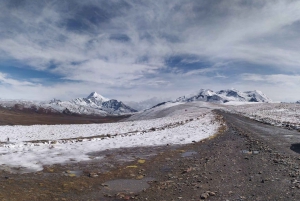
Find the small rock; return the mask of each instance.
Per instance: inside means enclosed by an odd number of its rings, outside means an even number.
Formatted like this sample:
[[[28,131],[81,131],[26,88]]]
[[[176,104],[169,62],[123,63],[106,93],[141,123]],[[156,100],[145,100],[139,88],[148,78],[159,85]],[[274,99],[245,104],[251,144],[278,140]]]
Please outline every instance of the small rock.
[[[135,178],[139,180],[144,178],[144,176],[142,175],[140,175]]]
[[[202,199],[207,199],[209,197],[209,193],[207,192],[203,193],[202,193],[200,197]]]
[[[138,163],[143,164],[145,163],[145,160],[144,159],[140,159],[139,158]]]
[[[92,178],[98,177],[98,174],[93,172],[91,172],[91,174],[90,172],[88,176]]]
[[[217,194],[214,192],[210,191],[208,192],[210,196],[215,196]]]

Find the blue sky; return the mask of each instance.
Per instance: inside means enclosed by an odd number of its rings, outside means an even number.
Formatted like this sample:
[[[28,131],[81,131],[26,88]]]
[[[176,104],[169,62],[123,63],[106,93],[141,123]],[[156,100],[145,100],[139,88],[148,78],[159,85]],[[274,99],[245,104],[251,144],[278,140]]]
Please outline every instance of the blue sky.
[[[173,98],[194,92],[202,88],[216,90],[235,88],[241,91],[258,89],[262,91],[272,99],[282,101],[293,101],[300,100],[300,36],[300,2],[292,0],[255,0],[251,1],[233,0],[216,0],[212,1],[202,0],[84,0],[38,0],[0,0],[0,98],[44,100],[55,98],[66,100],[78,97],[86,97],[91,91],[96,91],[104,96],[126,101],[133,100],[142,100],[154,97]]]

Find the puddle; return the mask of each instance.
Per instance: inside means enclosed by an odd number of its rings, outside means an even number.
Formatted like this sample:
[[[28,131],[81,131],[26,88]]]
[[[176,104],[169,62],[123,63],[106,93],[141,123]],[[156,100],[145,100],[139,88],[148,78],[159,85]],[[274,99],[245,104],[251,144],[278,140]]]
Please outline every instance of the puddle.
[[[197,154],[197,152],[193,151],[188,151],[183,153],[182,152],[181,157],[190,157]]]
[[[294,143],[296,144],[291,144],[290,149],[295,152],[298,153],[300,153],[300,143]]]
[[[74,177],[81,177],[79,176],[83,175],[83,171],[79,170],[76,170],[72,171],[67,171],[63,173],[65,176]]]
[[[24,174],[36,172],[36,170],[34,169],[22,167],[11,167],[4,165],[6,164],[1,164],[3,165],[0,165],[0,170],[4,171],[11,174]]]
[[[252,152],[247,150],[242,150],[241,153],[246,154],[252,154]]]
[[[145,189],[149,188],[151,186],[147,183],[156,179],[148,177],[140,180],[128,179],[121,179],[113,180],[106,182],[102,185],[106,186],[101,190],[104,194],[109,193],[121,193],[119,192],[128,193],[137,193],[142,191]]]
[[[164,166],[159,170],[162,172],[166,172],[167,173],[172,171],[172,168],[169,166]]]
[[[255,154],[253,155],[259,154],[259,151],[252,151],[246,150],[242,150],[241,153],[246,154]]]

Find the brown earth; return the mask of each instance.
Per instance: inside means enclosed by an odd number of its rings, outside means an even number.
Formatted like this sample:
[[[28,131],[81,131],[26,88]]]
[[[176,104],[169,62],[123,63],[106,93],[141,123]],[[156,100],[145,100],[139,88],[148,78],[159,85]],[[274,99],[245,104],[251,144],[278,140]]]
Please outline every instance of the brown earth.
[[[67,124],[78,124],[101,123],[105,123],[116,122],[128,117],[128,115],[116,116],[110,116],[102,117],[104,116],[85,115],[63,114],[46,111],[25,110],[25,109],[21,110],[17,108],[13,108],[9,109],[0,107],[0,125],[32,125],[37,124],[44,125]]]
[[[172,146],[109,150],[97,153],[91,153],[91,157],[106,156],[101,161],[95,159],[85,163],[58,165],[46,167],[41,172],[24,174],[14,174],[4,171],[0,172],[0,199],[5,200],[116,200],[147,200],[151,201],[176,200],[235,200],[300,200],[300,176],[298,147],[296,143],[299,138],[299,133],[258,123],[243,117],[227,113],[219,112],[224,117],[227,127],[222,127],[217,135],[212,138],[188,145],[172,147]],[[130,187],[131,182],[139,180],[141,186],[147,183],[151,186],[137,192],[130,193]],[[117,179],[128,179],[122,190],[117,190],[107,182]],[[76,176],[76,172],[71,170],[79,170],[80,174]],[[143,178],[151,178],[148,182]],[[118,180],[121,184],[125,180]]]

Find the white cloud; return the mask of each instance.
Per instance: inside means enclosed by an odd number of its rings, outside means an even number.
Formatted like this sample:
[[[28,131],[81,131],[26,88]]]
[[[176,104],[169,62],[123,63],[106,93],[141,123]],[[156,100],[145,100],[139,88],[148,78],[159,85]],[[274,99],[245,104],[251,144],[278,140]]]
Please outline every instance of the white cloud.
[[[256,87],[256,89],[259,89],[269,96],[274,100],[281,101],[293,101],[300,100],[300,87],[299,89],[300,83],[300,75],[296,75],[274,74],[269,75],[251,74],[243,74],[242,76],[243,84],[240,86],[248,88],[251,86],[252,87]]]
[[[26,81],[21,81],[9,78],[10,77],[6,74],[0,72],[0,83],[5,84],[3,85],[16,86],[36,86],[36,84]]]
[[[242,79],[249,81],[255,81],[272,84],[282,84],[286,86],[300,86],[300,75],[295,75],[277,74],[268,75],[252,74],[243,74],[242,77]]]
[[[39,91],[47,90],[53,97],[72,97],[71,91],[85,90],[92,91],[96,88],[111,95],[127,97],[128,93],[137,94],[136,98],[150,94],[170,97],[185,91],[208,87],[213,88],[228,86],[238,88],[235,84],[254,88],[256,84],[244,83],[240,84],[238,78],[230,81],[230,62],[245,61],[253,64],[266,65],[272,67],[274,71],[283,70],[281,75],[265,77],[258,75],[245,74],[242,78],[246,81],[257,79],[265,84],[274,83],[289,86],[294,86],[298,84],[297,77],[286,77],[283,73],[295,72],[300,73],[299,67],[300,61],[299,57],[300,49],[297,45],[300,41],[298,35],[300,24],[299,1],[279,0],[257,0],[249,2],[234,0],[212,2],[193,0],[185,1],[177,0],[155,1],[108,1],[49,1],[45,3],[38,2],[26,3],[20,6],[5,2],[0,2],[0,26],[6,29],[0,33],[0,61],[9,60],[16,60],[23,67],[52,72],[60,75],[64,79],[72,82],[54,84],[50,87],[28,81],[19,81],[1,73],[1,83],[11,84],[17,92],[27,90],[23,97],[34,97],[40,100]],[[213,64],[204,69],[183,69],[178,68],[170,69],[168,73],[161,73],[165,67],[165,59],[173,55],[195,55],[192,59],[186,58],[181,61],[189,64],[198,63],[203,58]],[[226,68],[229,75],[219,71]],[[82,92],[74,92],[73,96],[82,94]],[[221,79],[227,81],[220,85]],[[275,79],[284,81],[275,83]],[[208,73],[214,74],[209,78]],[[49,64],[55,64],[54,68]],[[118,91],[113,94],[112,90]]]

